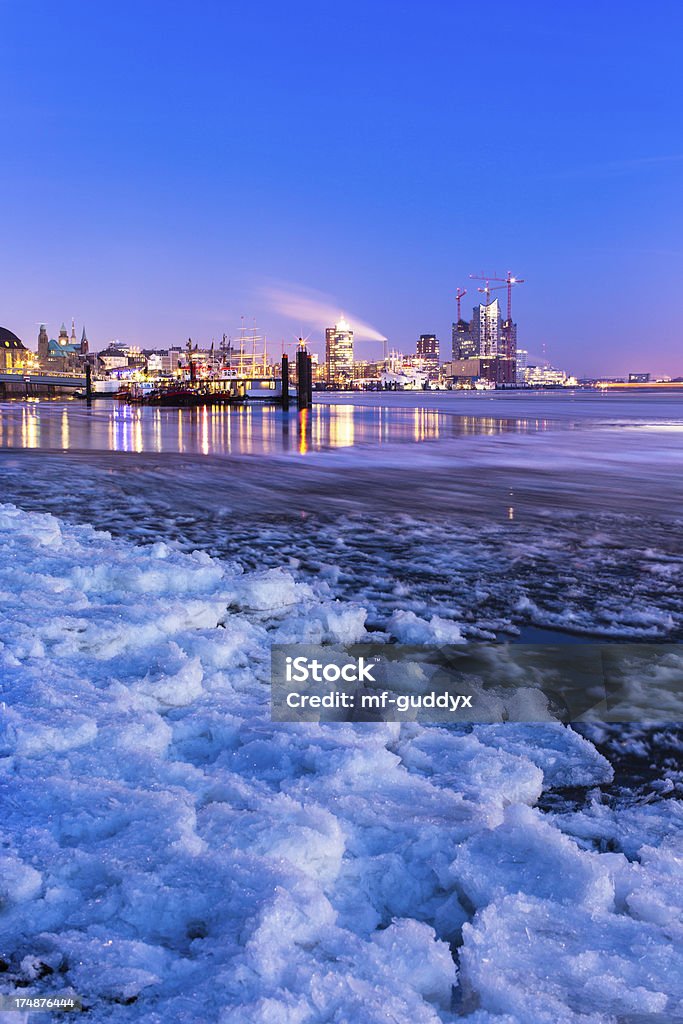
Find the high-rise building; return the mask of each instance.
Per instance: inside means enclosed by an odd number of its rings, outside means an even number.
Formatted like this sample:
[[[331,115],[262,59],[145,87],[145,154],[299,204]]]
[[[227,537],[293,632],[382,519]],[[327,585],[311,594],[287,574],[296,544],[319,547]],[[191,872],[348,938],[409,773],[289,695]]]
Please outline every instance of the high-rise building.
[[[420,358],[427,360],[439,360],[439,341],[435,334],[421,334],[416,346],[416,355]]]
[[[471,325],[471,331],[476,343],[478,355],[485,359],[500,355],[501,347],[502,322],[499,301],[496,299],[487,304],[480,304],[473,309],[473,319]]]
[[[501,326],[500,345],[498,356],[498,373],[497,380],[501,383],[512,384],[516,383],[517,332],[517,326],[512,320],[504,319]]]
[[[326,373],[328,386],[335,387],[347,387],[353,378],[354,359],[353,346],[353,331],[349,323],[342,317],[335,326],[326,329]]]
[[[515,360],[517,349],[517,325],[511,320],[506,319],[502,322],[501,329],[501,349],[499,353],[502,356],[509,359]]]
[[[461,319],[452,324],[452,351],[451,355],[453,360],[463,360],[472,358],[478,355],[477,343],[473,336],[470,322]]]
[[[525,383],[525,372],[527,367],[528,351],[524,349],[516,349],[516,357],[515,361],[516,369],[516,383],[521,384]]]
[[[438,374],[440,363],[440,344],[438,338],[433,334],[421,334],[416,345],[416,357],[423,362],[425,368],[431,374]]]
[[[474,367],[476,360],[479,368],[478,375],[498,384],[514,384],[516,380],[517,340],[517,325],[511,320],[503,320],[498,298],[488,303],[476,305],[473,309],[472,321],[468,322],[461,319],[452,325],[452,361],[459,364],[459,374],[467,377],[467,371],[462,368],[467,361],[468,370]]]

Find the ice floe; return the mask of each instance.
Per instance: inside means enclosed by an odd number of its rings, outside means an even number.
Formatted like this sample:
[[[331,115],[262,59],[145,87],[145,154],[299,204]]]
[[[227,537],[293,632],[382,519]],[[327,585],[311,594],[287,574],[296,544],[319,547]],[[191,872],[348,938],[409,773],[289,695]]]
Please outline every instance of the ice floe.
[[[0,991],[77,992],[98,1022],[265,1024],[436,1024],[461,1020],[474,1024],[609,1024],[648,1014],[683,1021],[683,968],[680,803],[641,803],[618,814],[600,798],[598,787],[611,779],[611,767],[589,740],[558,724],[423,728],[413,723],[294,725],[269,720],[269,644],[288,640],[337,643],[366,637],[367,608],[340,599],[329,574],[300,576],[295,567],[248,569],[236,557],[224,560],[164,543],[142,545],[5,504],[0,507],[0,592],[4,595],[0,634],[0,779],[3,791],[0,834]],[[460,621],[406,608],[391,621],[408,639],[462,641]],[[547,788],[572,785],[594,793],[578,810],[543,814],[537,805]]]

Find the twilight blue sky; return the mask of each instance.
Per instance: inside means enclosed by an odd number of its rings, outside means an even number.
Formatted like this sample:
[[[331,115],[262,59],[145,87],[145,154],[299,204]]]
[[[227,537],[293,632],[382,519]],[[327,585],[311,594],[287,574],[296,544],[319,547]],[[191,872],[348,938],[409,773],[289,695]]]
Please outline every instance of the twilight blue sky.
[[[64,318],[85,322],[95,349],[116,337],[147,347],[220,338],[223,330],[236,336],[242,315],[266,332],[275,351],[302,326],[278,310],[273,293],[321,293],[335,307],[370,324],[400,350],[411,351],[418,333],[435,331],[448,347],[456,286],[467,287],[466,310],[477,289],[468,274],[514,272],[527,280],[515,293],[520,345],[578,374],[647,370],[683,374],[683,335],[678,283],[683,273],[683,140],[681,130],[683,4],[677,1],[585,0],[570,3],[437,0],[194,0],[0,0],[2,157],[0,179],[3,243],[0,255],[0,321],[34,347],[38,322],[45,319],[53,336]],[[378,342],[361,342],[356,355],[379,353]],[[319,350],[324,321],[310,339]]]

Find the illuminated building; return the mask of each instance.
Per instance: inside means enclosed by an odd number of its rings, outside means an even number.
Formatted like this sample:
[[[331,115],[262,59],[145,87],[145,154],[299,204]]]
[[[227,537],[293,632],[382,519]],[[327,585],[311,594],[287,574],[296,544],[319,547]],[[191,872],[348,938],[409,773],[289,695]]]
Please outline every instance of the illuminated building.
[[[473,336],[470,323],[460,318],[458,321],[452,324],[452,360],[462,360],[475,357],[478,353],[477,343]]]
[[[6,328],[0,328],[0,370],[7,370],[24,365],[29,352],[18,337]]]
[[[384,368],[384,361],[363,360],[354,362],[354,366],[353,375],[354,381],[361,383],[374,382],[379,383],[382,371]]]
[[[127,367],[135,368],[144,368],[146,361],[138,348],[129,346],[124,342],[117,340],[110,342],[107,348],[97,354],[98,368],[106,372]]]
[[[62,323],[57,339],[48,339],[46,324],[41,324],[38,339],[38,359],[42,368],[47,369],[72,370],[80,368],[88,350],[88,343],[84,328],[80,344],[77,340],[75,329],[75,321],[72,319],[71,337],[64,323]]]
[[[501,323],[500,349],[498,354],[499,364],[497,378],[499,382],[508,383],[516,383],[517,347],[517,325],[511,320],[506,319]]]
[[[416,346],[416,353],[417,359],[422,361],[425,367],[431,374],[437,373],[440,365],[440,347],[438,338],[433,334],[421,334]]]
[[[354,363],[353,342],[354,334],[349,323],[342,318],[335,326],[326,329],[326,375],[328,387],[347,387],[352,380]]]
[[[568,376],[566,372],[557,368],[550,366],[530,366],[525,369],[524,374],[525,383],[530,387],[544,387],[573,386],[577,384],[576,378]]]
[[[517,325],[510,319],[503,320],[499,300],[495,298],[492,302],[479,304],[473,308],[473,316],[470,322],[460,319],[452,326],[452,361],[458,364],[459,371],[455,376],[459,378],[469,376],[482,378],[497,384],[516,384],[517,332]],[[465,363],[471,372],[467,373],[463,368]]]
[[[499,301],[496,299],[487,304],[480,304],[474,307],[471,329],[476,346],[477,355],[483,358],[495,357],[500,354],[502,325]]]

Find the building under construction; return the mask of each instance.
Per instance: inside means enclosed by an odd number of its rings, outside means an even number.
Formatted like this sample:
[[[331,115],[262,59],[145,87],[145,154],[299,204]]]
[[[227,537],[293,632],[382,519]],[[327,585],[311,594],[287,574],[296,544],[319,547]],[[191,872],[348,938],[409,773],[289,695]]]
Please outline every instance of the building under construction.
[[[472,318],[469,322],[461,318],[461,301],[467,291],[459,288],[456,294],[457,308],[457,318],[452,327],[452,363],[447,364],[450,376],[457,380],[462,379],[481,378],[496,384],[514,384],[516,380],[517,326],[512,319],[511,300],[512,287],[524,281],[509,274],[504,278],[471,275],[474,280],[482,280],[486,284],[477,290],[484,294],[484,301],[473,307]],[[491,292],[502,288],[507,288],[507,315],[503,317],[499,299],[491,297]],[[499,281],[503,284],[491,286],[491,281]]]

